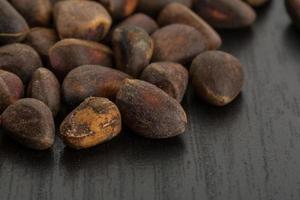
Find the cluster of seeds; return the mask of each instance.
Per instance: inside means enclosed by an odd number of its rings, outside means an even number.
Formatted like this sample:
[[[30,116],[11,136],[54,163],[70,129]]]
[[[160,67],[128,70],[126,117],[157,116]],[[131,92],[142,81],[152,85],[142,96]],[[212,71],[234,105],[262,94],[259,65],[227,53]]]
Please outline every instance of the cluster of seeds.
[[[244,82],[243,68],[238,59],[227,53],[218,50],[222,44],[222,39],[214,28],[236,29],[251,26],[257,17],[252,7],[264,5],[268,0],[96,0],[0,0],[0,103],[2,128],[6,134],[27,147],[40,150],[49,148],[53,145],[55,137],[55,120],[64,106],[73,109],[62,122],[58,133],[66,145],[76,149],[89,148],[109,140],[120,134],[123,124],[135,133],[148,138],[157,139],[173,137],[185,133],[188,121],[181,103],[190,82],[199,98],[212,105],[224,106],[232,102],[241,92]]]

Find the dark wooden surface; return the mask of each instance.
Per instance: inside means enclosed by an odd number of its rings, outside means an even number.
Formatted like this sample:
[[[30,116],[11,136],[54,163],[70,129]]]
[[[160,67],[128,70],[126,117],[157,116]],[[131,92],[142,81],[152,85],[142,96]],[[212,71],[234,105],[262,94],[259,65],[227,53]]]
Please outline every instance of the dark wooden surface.
[[[190,90],[183,104],[189,116],[189,129],[185,135],[170,140],[154,141],[135,136],[128,131],[111,142],[86,151],[74,151],[65,147],[58,138],[51,151],[39,152],[26,149],[0,134],[0,200],[6,200],[59,199],[74,200],[89,199],[118,200],[143,200],[181,200],[185,199],[206,200],[300,200],[300,194],[300,33],[292,27],[284,9],[282,0],[274,0],[272,4],[260,10],[258,20],[252,29],[221,32],[225,42],[223,49],[238,57],[245,66],[247,81],[243,94],[231,105],[224,108],[215,108],[198,101]]]

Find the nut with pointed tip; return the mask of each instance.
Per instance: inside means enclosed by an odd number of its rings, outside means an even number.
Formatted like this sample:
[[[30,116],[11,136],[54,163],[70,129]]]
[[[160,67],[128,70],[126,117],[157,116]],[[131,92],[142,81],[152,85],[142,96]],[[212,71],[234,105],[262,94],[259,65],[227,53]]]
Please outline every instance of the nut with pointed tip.
[[[109,14],[104,7],[100,4],[96,2],[90,1],[79,1],[68,0],[62,1],[56,3],[54,7],[54,15],[56,27],[60,38],[76,38],[89,40],[98,41],[102,40],[108,32],[112,23],[112,20]]]
[[[60,135],[63,140],[66,144],[72,148],[79,149],[83,149],[92,147],[112,139],[120,134],[122,125],[121,120],[121,116],[119,111],[115,104],[105,98],[95,97],[88,98],[82,103],[73,111],[68,115],[62,123],[60,127]]]
[[[76,105],[80,103],[89,96],[100,97],[110,98],[108,99],[114,100],[117,92],[122,84],[122,81],[127,78],[130,78],[130,76],[120,71],[113,69],[101,66],[93,65],[87,65],[85,66],[81,66],[73,70],[68,74],[64,80],[62,87],[63,94],[65,102],[70,105]]]
[[[153,62],[163,61],[167,61],[176,62],[183,64],[189,63],[195,56],[202,52],[206,50],[206,45],[204,36],[198,31],[194,28],[190,26],[182,24],[174,24],[163,27],[152,34],[152,38],[154,43],[154,51],[152,59]]]
[[[2,114],[2,126],[4,129],[6,134],[14,139],[26,147],[38,150],[44,150],[49,148],[53,145],[54,141],[55,133],[55,126],[51,111],[44,103],[36,99],[26,98],[27,99],[22,99],[9,106]]]
[[[22,80],[25,85],[30,79],[32,75],[37,68],[42,67],[42,62],[37,52],[31,47],[27,45],[23,44],[15,43],[16,44],[11,44],[0,47],[0,69],[6,70],[11,72],[19,76]]]
[[[256,18],[256,14],[254,10],[250,6],[244,2],[240,0],[195,0],[194,7],[195,12],[211,25],[216,28],[225,28],[230,29],[241,28],[251,26],[255,22]]]
[[[135,133],[148,138],[158,139],[174,137],[185,132],[187,124],[187,117],[181,105],[173,98],[157,87],[144,81],[126,79],[119,91],[116,98],[116,103],[121,113],[124,124]]]
[[[240,93],[242,89],[244,82],[244,74],[242,66],[238,59],[227,53],[219,51],[208,51],[201,54],[195,58],[191,65],[190,72],[192,84],[197,95],[208,103],[213,105],[220,106],[224,106],[232,102]]]
[[[117,28],[113,34],[113,46],[116,65],[118,69],[123,71],[134,77],[139,77],[143,70],[149,63],[152,57],[153,53],[153,42],[151,38],[144,30],[137,27],[127,26],[125,27]]]
[[[140,78],[143,80],[153,84],[164,91],[179,102],[181,102],[183,98],[187,88],[189,78],[189,74],[187,70],[181,65],[176,63],[168,62],[156,62],[158,63],[153,63],[148,66],[143,72]]]
[[[29,30],[28,24],[25,20],[15,9],[8,1],[4,0],[2,0],[0,3],[0,45],[2,44],[6,44],[18,42],[22,41],[25,37]]]

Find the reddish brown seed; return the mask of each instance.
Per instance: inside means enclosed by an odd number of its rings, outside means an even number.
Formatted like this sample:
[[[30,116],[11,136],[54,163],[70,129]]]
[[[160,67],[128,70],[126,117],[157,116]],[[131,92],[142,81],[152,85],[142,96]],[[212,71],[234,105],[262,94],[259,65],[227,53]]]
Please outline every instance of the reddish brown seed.
[[[105,97],[114,100],[117,93],[121,85],[123,80],[130,77],[130,76],[120,71],[105,67],[101,66],[93,65],[87,65],[85,66],[81,66],[71,71],[66,77],[63,83],[62,88],[64,99],[67,104],[72,105],[76,105],[82,102],[86,98],[91,96],[98,97]]]
[[[148,16],[142,13],[137,13],[129,17],[123,21],[118,25],[117,24],[117,28],[121,27],[130,26],[135,26],[140,28],[144,30],[149,34],[151,34],[158,29],[158,26],[155,20]]]
[[[121,113],[124,124],[134,132],[142,136],[155,139],[174,137],[185,132],[187,124],[187,118],[183,109],[179,103],[162,90],[151,84],[143,81],[126,79],[124,83],[117,94],[116,103]]]
[[[127,73],[135,77],[139,77],[143,70],[149,63],[152,57],[153,53],[153,42],[150,36],[144,30],[137,27],[128,26],[124,27],[118,28],[113,32],[113,45],[115,61],[116,65],[118,69]]]
[[[55,127],[54,122],[51,111],[49,109],[44,103],[38,100],[34,99],[26,98],[28,99],[22,99],[11,105],[3,112],[2,117],[2,126],[4,129],[6,134],[14,139],[23,145],[30,148],[38,150],[42,150],[50,148],[54,144],[55,131]]]
[[[62,38],[76,38],[97,41],[99,41],[105,37],[109,30],[112,22],[112,20],[109,14],[106,10],[101,4],[91,1],[81,1],[65,0],[67,1],[62,1],[55,4],[54,11],[55,20],[57,31],[61,39]]]
[[[194,4],[194,8],[195,12],[211,25],[217,28],[239,28],[251,26],[254,22],[256,18],[256,14],[254,10],[247,4],[240,0],[196,0]]]
[[[244,0],[244,1],[253,7],[258,7],[262,6],[271,0]]]
[[[138,1],[140,0],[98,0],[101,4],[105,6],[105,7],[110,13],[114,19],[121,19],[130,15],[134,12],[138,4]]]
[[[188,71],[181,65],[176,63],[168,62],[160,62],[156,63],[153,63],[148,66],[143,72],[141,76],[141,79],[155,85],[164,91],[179,102],[181,102],[184,96],[185,92],[187,88],[189,76]]]
[[[206,50],[206,45],[204,36],[198,31],[194,28],[190,26],[181,24],[174,24],[163,27],[152,34],[152,38],[154,43],[154,51],[152,60],[155,62],[160,61],[167,61],[176,62],[184,64],[189,62],[197,55],[202,52]]]
[[[199,31],[202,34],[205,39],[206,45],[208,50],[212,50],[217,49],[221,46],[222,42],[222,41],[218,33],[200,17],[190,9],[187,7],[179,3],[172,3],[168,5],[161,11],[161,12],[158,18],[158,22],[161,26],[165,26],[171,24],[177,23],[189,25],[193,27]]]
[[[28,25],[24,18],[17,12],[13,6],[5,0],[1,0],[0,3],[0,44],[6,44],[18,42],[22,41],[25,37],[29,29]]]
[[[31,81],[28,86],[27,91],[27,96],[33,98],[37,99],[43,102],[49,107],[55,117],[58,112],[60,107],[60,85],[57,79],[53,73],[47,69],[45,68],[38,68],[33,74]]]
[[[3,70],[9,71],[17,75],[22,79],[23,83],[27,83],[30,79],[33,73],[37,68],[42,67],[42,63],[40,58],[38,54],[34,49],[29,46],[28,45],[15,43],[0,47],[0,69],[5,69]]]
[[[189,7],[193,6],[192,5],[193,0],[140,0],[138,8],[138,10],[144,13],[148,14],[152,16],[157,15],[167,4],[175,2],[180,3]]]
[[[234,100],[240,93],[242,89],[244,82],[244,74],[241,63],[236,58],[229,54],[223,52],[217,51],[208,51],[201,54],[195,58],[191,66],[190,72],[191,76],[192,84],[197,95],[204,100],[209,103],[213,105],[220,106],[224,106],[228,104]]]
[[[43,28],[40,27],[31,29],[26,38],[24,42],[34,48],[39,54],[43,60],[44,62],[48,64],[49,60],[49,55],[48,53],[50,48],[59,40],[55,30],[47,28]]]
[[[0,70],[0,113],[2,113],[8,106],[12,104],[18,100],[23,97],[23,92],[24,94],[23,88],[23,84],[20,78],[16,75],[12,73],[2,70]]]
[[[15,7],[26,20],[31,27],[38,26],[49,26],[51,21],[52,15],[52,5],[50,1],[48,0],[10,0],[11,4]]]
[[[118,135],[121,131],[121,116],[119,111],[115,104],[105,98],[93,97],[88,98],[81,104],[70,114],[67,117],[62,123],[60,127],[60,135],[66,144],[72,148],[79,149],[83,149],[92,147],[112,139]]]
[[[300,29],[300,0],[285,0],[285,2],[286,8],[293,22],[298,29]]]
[[[53,46],[49,51],[49,55],[52,67],[57,72],[63,76],[73,69],[79,66],[84,65],[90,64],[101,65],[109,67],[112,66],[112,52],[110,48],[102,44],[90,41],[75,39],[66,39],[60,41]]]

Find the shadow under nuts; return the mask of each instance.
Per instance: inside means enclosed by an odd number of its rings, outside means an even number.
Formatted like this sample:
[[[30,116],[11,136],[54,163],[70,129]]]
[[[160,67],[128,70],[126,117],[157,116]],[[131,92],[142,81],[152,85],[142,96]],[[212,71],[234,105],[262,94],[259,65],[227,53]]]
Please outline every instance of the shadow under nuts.
[[[25,146],[33,149],[42,150],[50,148],[54,144],[55,131],[55,127],[53,118],[51,112],[47,106],[39,100],[27,98],[28,99],[22,99],[11,105],[3,112],[2,117],[2,126],[8,135],[13,138],[20,143]]]
[[[156,62],[159,61],[165,61],[178,62],[182,64],[188,63],[197,55],[202,52],[206,50],[206,45],[204,36],[198,31],[194,28],[190,26],[181,24],[174,24],[163,27],[152,34],[152,38],[154,43],[154,51],[152,61]]]
[[[52,15],[52,5],[49,0],[10,0],[11,4],[15,7],[26,20],[31,27],[40,26],[49,26],[51,21]]]
[[[210,50],[218,49],[221,46],[222,42],[221,38],[217,32],[208,24],[189,8],[179,3],[172,3],[168,5],[161,11],[161,12],[158,18],[158,22],[160,26],[165,26],[171,24],[177,23],[189,25],[193,27],[198,30],[202,34],[205,39],[207,49]]]
[[[60,86],[59,82],[55,76],[52,72],[45,68],[39,68],[34,72],[31,80],[28,86],[27,91],[27,96],[32,98],[37,99],[43,102],[49,107],[55,117],[58,112],[60,107]]]
[[[116,65],[118,69],[125,72],[134,77],[139,77],[143,70],[149,63],[152,57],[153,51],[153,42],[150,36],[144,30],[137,27],[127,26],[125,27],[117,28],[113,34],[113,46]]]
[[[186,115],[180,104],[166,93],[157,87],[149,83],[143,81],[126,79],[119,91],[116,98],[116,103],[122,115],[122,119],[125,125],[128,127],[134,132],[144,137],[156,139],[173,137],[185,132],[187,121]]]
[[[66,39],[60,41],[53,46],[49,51],[49,55],[52,67],[58,74],[63,76],[73,69],[79,66],[88,64],[101,65],[109,67],[112,65],[112,52],[110,48],[106,46],[99,43],[94,42],[85,40],[73,39]]]
[[[0,44],[7,44],[22,41],[25,37],[29,29],[28,25],[24,18],[17,12],[13,6],[5,0],[1,0],[0,3]]]
[[[54,7],[54,14],[56,27],[60,38],[76,38],[97,41],[103,39],[108,32],[111,26],[112,20],[109,14],[104,7],[100,4],[96,2],[90,1],[79,1],[67,0],[56,3]]]
[[[21,98],[22,98],[24,93],[23,88],[23,84],[20,78],[16,75],[12,73],[2,70],[0,70],[0,113],[2,113],[7,107],[15,102]]]
[[[38,54],[32,47],[28,46],[29,45],[14,43],[16,44],[11,44],[0,47],[0,69],[5,69],[3,70],[9,71],[19,76],[25,85],[28,81],[29,81],[32,75],[37,68],[42,67],[42,62]]]
[[[188,71],[181,65],[176,63],[168,62],[159,62],[157,63],[153,63],[148,66],[143,72],[140,78],[145,81],[146,81],[155,85],[164,91],[179,102],[181,102],[183,98],[187,88],[188,83],[189,75]]]
[[[293,22],[298,29],[300,29],[300,0],[285,0],[285,4],[288,12],[290,16],[293,21]]]
[[[60,135],[63,139],[66,144],[71,147],[77,149],[82,149],[92,147],[96,145],[100,144],[106,141],[110,140],[116,136],[121,132],[121,116],[119,111],[115,104],[105,98],[93,97],[88,98],[82,103],[73,111],[70,113],[62,123],[60,129]]]
[[[93,65],[87,65],[85,66],[81,66],[71,71],[66,77],[63,83],[62,89],[65,102],[70,105],[76,105],[80,103],[85,99],[90,96],[99,97],[105,97],[114,100],[116,95],[121,85],[123,80],[130,77],[130,76],[120,71],[105,67],[101,66]]]
[[[211,25],[217,28],[238,28],[247,27],[253,24],[256,18],[256,14],[254,10],[247,4],[240,0],[195,0],[194,7],[195,12]]]
[[[240,93],[242,89],[244,82],[244,73],[240,62],[234,57],[229,54],[223,52],[217,51],[208,51],[197,56],[194,60],[191,66],[190,72],[191,76],[192,84],[197,95],[204,100],[209,103],[213,105],[220,106],[224,106],[228,104],[234,100]]]
[[[103,4],[110,13],[114,19],[121,19],[130,15],[134,12],[138,4],[138,1],[140,0],[97,0],[102,4]]]

